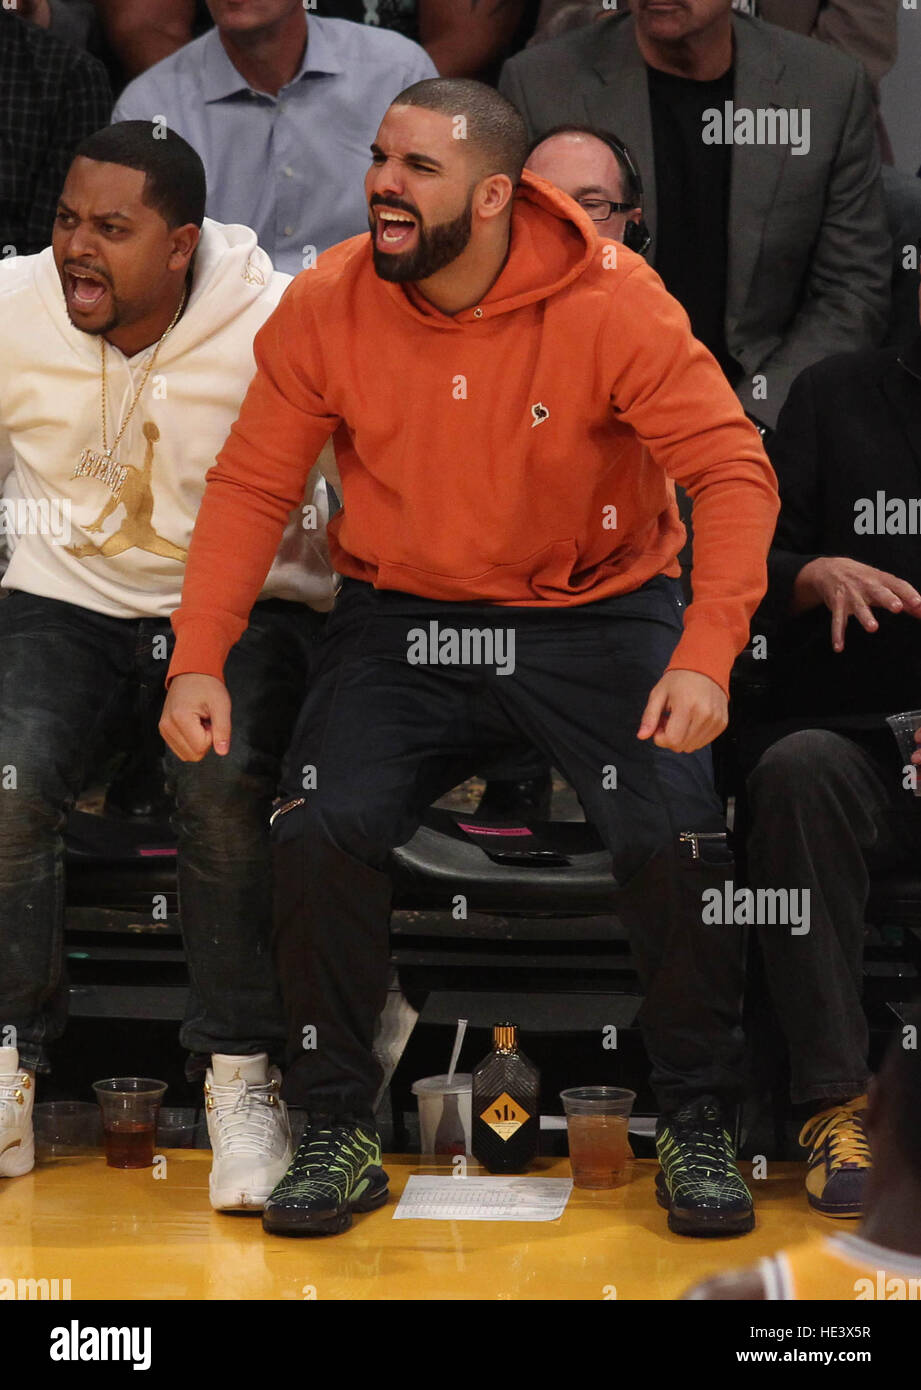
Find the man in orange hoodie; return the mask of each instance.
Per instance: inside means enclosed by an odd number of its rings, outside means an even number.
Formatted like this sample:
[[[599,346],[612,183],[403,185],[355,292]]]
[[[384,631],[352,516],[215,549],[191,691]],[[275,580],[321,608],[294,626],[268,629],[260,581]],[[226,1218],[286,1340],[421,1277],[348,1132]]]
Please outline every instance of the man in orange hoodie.
[[[767,551],[778,509],[776,483],[759,440],[711,356],[691,335],[686,314],[640,257],[599,238],[585,212],[550,185],[522,171],[528,144],[519,114],[492,90],[469,80],[416,83],[391,106],[379,130],[366,183],[371,233],[335,246],[296,279],[256,341],[257,375],[209,481],[191,545],[162,732],[182,759],[228,750],[232,715],[221,676],[314,457],[333,433],[345,505],[329,529],[332,561],[344,580],[288,757],[275,823],[277,956],[289,1023],[288,1101],[309,1111],[303,1143],[263,1212],[267,1230],[295,1234],[338,1231],[388,1197],[371,1105],[380,1078],[371,1043],[388,982],[389,852],[412,836],[427,806],[481,760],[525,733],[563,771],[612,852],[620,905],[647,992],[641,1020],[658,1098],[659,1197],[673,1229],[699,1235],[751,1229],[752,1201],[737,1169],[724,1114],[740,1093],[741,930],[733,921],[714,926],[702,909],[704,891],[732,876],[706,745],[726,726],[728,675],[765,585]],[[683,541],[673,481],[694,499],[694,602],[684,614],[676,558]]]

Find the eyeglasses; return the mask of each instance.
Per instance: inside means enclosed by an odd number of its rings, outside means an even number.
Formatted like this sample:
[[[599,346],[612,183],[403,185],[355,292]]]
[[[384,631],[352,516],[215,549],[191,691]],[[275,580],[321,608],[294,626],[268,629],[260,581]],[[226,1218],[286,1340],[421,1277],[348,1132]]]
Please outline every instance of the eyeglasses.
[[[578,200],[580,205],[594,222],[603,222],[607,220],[615,213],[623,213],[635,210],[636,204],[631,202],[617,202],[609,200],[591,199]]]

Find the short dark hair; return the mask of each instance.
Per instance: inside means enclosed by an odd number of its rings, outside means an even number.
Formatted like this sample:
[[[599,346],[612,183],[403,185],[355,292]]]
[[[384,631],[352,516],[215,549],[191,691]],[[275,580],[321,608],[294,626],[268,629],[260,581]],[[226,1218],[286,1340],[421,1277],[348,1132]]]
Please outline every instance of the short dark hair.
[[[205,213],[206,181],[202,160],[193,147],[172,129],[159,127],[150,121],[131,120],[107,126],[84,139],[76,148],[73,156],[119,165],[140,171],[147,175],[142,201],[161,215],[170,229],[192,223],[201,227]]]
[[[437,78],[421,80],[406,89],[390,104],[411,106],[451,116],[465,116],[467,146],[481,153],[484,175],[498,173],[508,176],[514,185],[518,185],[527,155],[527,131],[524,120],[516,108],[494,89],[473,79],[454,79]]]
[[[608,130],[586,124],[564,123],[551,128],[532,141],[528,151],[528,159],[539,146],[552,137],[565,134],[580,134],[594,137],[606,145],[614,155],[624,179],[626,192],[625,200],[637,207],[643,207],[643,192],[642,181],[638,167],[626,143]]]

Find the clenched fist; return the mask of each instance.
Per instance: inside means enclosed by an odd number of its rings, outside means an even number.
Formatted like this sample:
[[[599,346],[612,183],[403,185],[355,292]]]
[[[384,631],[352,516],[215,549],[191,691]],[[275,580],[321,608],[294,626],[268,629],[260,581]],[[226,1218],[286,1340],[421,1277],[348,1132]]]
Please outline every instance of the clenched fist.
[[[725,729],[728,721],[728,699],[719,685],[706,675],[691,670],[673,670],[666,673],[651,691],[637,735],[641,739],[652,737],[657,746],[681,753],[690,753],[708,744]]]
[[[211,747],[220,756],[229,752],[231,732],[231,701],[226,687],[221,680],[208,675],[188,673],[175,677],[169,687],[159,727],[161,735],[177,757],[186,762],[197,762],[202,760]]]

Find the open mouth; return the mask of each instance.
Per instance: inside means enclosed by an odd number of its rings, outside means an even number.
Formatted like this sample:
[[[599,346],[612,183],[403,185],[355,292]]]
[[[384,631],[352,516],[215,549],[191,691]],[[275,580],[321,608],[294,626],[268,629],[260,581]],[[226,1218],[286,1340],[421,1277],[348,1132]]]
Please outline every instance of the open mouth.
[[[65,295],[69,304],[79,310],[90,311],[99,304],[108,292],[108,287],[102,278],[93,272],[70,268],[65,270]]]
[[[395,251],[405,249],[417,233],[417,225],[414,219],[404,212],[380,208],[377,210],[375,244],[380,250]]]

